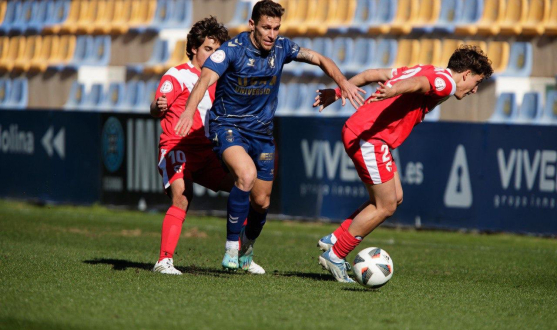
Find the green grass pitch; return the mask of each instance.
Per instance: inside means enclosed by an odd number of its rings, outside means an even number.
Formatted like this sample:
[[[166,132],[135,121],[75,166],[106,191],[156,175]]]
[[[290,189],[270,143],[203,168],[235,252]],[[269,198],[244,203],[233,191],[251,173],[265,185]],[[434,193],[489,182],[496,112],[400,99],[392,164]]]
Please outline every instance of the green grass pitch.
[[[371,246],[379,246],[389,252],[394,262],[394,276],[388,284],[377,290],[368,290],[356,284],[337,284],[317,263],[316,240],[336,228],[332,224],[268,221],[255,247],[255,259],[268,273],[262,276],[222,272],[220,263],[224,249],[225,221],[218,218],[188,216],[175,257],[175,266],[186,274],[180,277],[150,273],[158,254],[162,214],[111,210],[101,207],[35,206],[23,203],[0,201],[0,329],[322,329],[529,329],[557,329],[557,240],[504,234],[482,235],[451,232],[379,229],[365,239],[358,250]],[[353,261],[354,252],[347,258]]]

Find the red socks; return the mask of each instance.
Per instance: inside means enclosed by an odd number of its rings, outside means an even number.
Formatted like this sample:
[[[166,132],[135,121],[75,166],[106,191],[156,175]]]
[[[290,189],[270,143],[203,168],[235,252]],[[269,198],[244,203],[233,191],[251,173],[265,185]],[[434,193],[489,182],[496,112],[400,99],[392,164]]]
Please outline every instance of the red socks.
[[[333,232],[333,234],[337,239],[341,237],[348,229],[353,220],[353,217],[350,217],[342,222],[340,226]]]
[[[180,236],[183,222],[184,222],[186,215],[185,211],[175,206],[171,206],[168,210],[163,221],[162,227],[161,238],[161,243],[159,261],[165,258],[172,258]]]
[[[333,245],[332,249],[334,253],[337,257],[341,259],[345,259],[348,254],[352,251],[359,245],[362,240],[362,237],[355,237],[351,235],[347,230],[339,237],[337,237],[337,242]]]

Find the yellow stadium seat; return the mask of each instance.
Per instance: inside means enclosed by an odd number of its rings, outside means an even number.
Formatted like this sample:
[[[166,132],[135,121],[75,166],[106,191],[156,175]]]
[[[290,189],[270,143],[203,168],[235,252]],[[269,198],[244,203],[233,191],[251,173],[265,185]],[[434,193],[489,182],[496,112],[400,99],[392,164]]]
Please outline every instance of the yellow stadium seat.
[[[7,6],[7,0],[1,0],[0,3],[0,23],[1,25],[4,20],[5,14],[6,14]]]
[[[508,42],[504,41],[491,41],[487,46],[487,54],[488,58],[492,61],[492,67],[495,73],[499,73],[503,72],[507,68],[509,60],[510,50],[510,46]]]
[[[165,63],[161,63],[144,67],[144,73],[149,74],[161,75],[169,69],[173,67],[189,61],[187,54],[187,40],[180,40],[176,42],[176,43],[169,59]]]
[[[335,13],[332,20],[328,24],[328,30],[340,32],[346,32],[354,20],[356,9],[357,4],[357,0],[337,0]]]
[[[438,21],[441,7],[441,0],[419,0],[418,9],[415,21],[413,23],[413,28],[426,29],[432,29],[436,22]]]
[[[29,71],[35,71],[44,72],[48,67],[51,61],[56,58],[59,51],[59,47],[60,37],[56,35],[48,35],[43,37],[41,48],[39,56],[30,62]]]
[[[66,24],[76,24],[80,14],[81,6],[81,1],[71,1],[69,11],[65,21],[59,24],[48,26],[43,27],[43,33],[48,34],[57,34],[61,32],[62,27]]]
[[[548,20],[545,26],[544,34],[552,36],[557,34],[557,0],[551,0],[551,2],[549,10]]]
[[[283,6],[285,9],[285,14],[281,21],[281,29],[280,33],[290,35],[300,35],[306,33],[307,29],[306,23],[310,15],[308,11],[308,7],[309,3],[307,0],[286,0]]]
[[[447,67],[448,62],[451,56],[458,47],[465,43],[461,40],[457,39],[444,39],[442,43],[441,50],[441,54],[439,57],[438,62],[433,65],[435,65],[441,67]]]
[[[527,17],[525,21],[522,26],[522,34],[527,35],[542,35],[544,31],[549,18],[549,12],[550,0],[530,0]]]
[[[103,19],[106,3],[107,2],[100,0],[90,0],[88,6],[86,13],[82,15],[81,19],[76,22],[77,26],[76,32],[80,34],[93,34],[97,25],[99,20]]]
[[[337,10],[338,0],[309,0],[308,5],[308,13],[310,14],[307,23],[307,33],[315,35],[326,35],[328,28],[334,20]]]
[[[420,41],[413,39],[400,39],[398,42],[398,46],[396,58],[393,66],[397,68],[405,66],[412,66],[418,64],[418,60],[420,53]]]
[[[5,58],[7,58],[9,52],[10,38],[7,36],[3,36],[1,37],[0,38],[0,61],[1,61]]]
[[[115,5],[115,12],[113,20],[111,26],[111,34],[124,34],[128,32],[129,28],[129,23],[133,16],[133,11],[134,7],[132,6],[134,0],[115,0],[116,4]]]
[[[407,34],[411,32],[412,28],[416,21],[419,10],[419,4],[418,0],[398,0],[397,12],[393,21],[390,25],[389,33],[394,34]]]
[[[477,33],[483,35],[497,35],[500,30],[500,25],[504,17],[506,10],[506,2],[503,0],[486,0],[484,3],[484,12],[482,17],[477,25]]]
[[[0,60],[0,70],[9,72],[13,70],[15,63],[17,59],[23,56],[25,49],[26,42],[26,38],[22,36],[15,36],[10,38],[8,48],[7,55]]]
[[[29,70],[32,61],[36,61],[39,57],[41,52],[42,40],[42,36],[26,36],[25,48],[22,55],[17,58],[14,62],[13,71],[21,71],[25,72]]]
[[[83,21],[87,21],[88,15],[89,5],[89,1],[73,1],[66,21],[61,24],[59,31],[61,33],[73,34],[77,33],[78,25]],[[74,7],[74,3],[76,4]]]
[[[68,64],[73,58],[75,52],[76,44],[76,35],[63,35],[59,37],[59,45],[57,51],[54,55],[49,61],[49,66],[55,66],[62,67]]]
[[[156,0],[145,0],[141,1],[133,1],[132,6],[132,15],[129,21],[129,28],[135,28],[145,27],[153,20],[155,13],[157,4]]]
[[[439,39],[422,39],[420,42],[419,51],[416,65],[417,64],[427,65],[430,64],[434,65],[440,62],[441,53],[442,49],[441,40]]]
[[[499,34],[512,35],[519,35],[522,30],[522,26],[525,22],[527,17],[528,11],[528,0],[507,0],[506,9],[504,17],[500,23],[500,29]]]

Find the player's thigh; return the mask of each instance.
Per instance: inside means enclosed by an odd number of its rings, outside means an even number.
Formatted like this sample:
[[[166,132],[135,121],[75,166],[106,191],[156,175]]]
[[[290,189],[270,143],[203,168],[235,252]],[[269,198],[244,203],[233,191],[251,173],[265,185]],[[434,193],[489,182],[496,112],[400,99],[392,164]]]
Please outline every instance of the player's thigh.
[[[208,149],[198,152],[198,158],[204,159],[201,166],[196,171],[191,174],[194,182],[214,191],[230,191],[234,183],[234,179],[232,175],[226,171],[223,163],[218,159],[216,155],[211,149],[207,148]]]
[[[256,167],[257,173],[257,179],[265,181],[274,181],[275,171],[275,147],[274,140],[270,137],[266,137],[262,138],[255,138],[251,140],[251,150],[252,150],[250,155],[254,161]]]
[[[251,202],[253,207],[259,208],[259,211],[262,211],[268,208],[270,204],[270,197],[272,192],[273,180],[269,181],[258,179],[256,179],[255,183],[250,195]]]
[[[383,141],[371,139],[367,141],[358,138],[346,139],[346,136],[343,136],[343,141],[345,145],[345,149],[348,155],[352,160],[355,166],[357,172],[361,180],[367,185],[377,185],[388,182],[393,179],[396,171],[396,167],[389,148]]]
[[[403,190],[399,173],[397,170],[394,175],[394,179],[396,192],[396,197],[397,205],[399,205],[402,203],[403,199]]]
[[[250,179],[255,180],[256,176],[256,168],[254,162],[250,156],[243,147],[239,146],[231,146],[222,153],[222,157],[223,161],[226,165],[232,174],[236,179],[244,179],[242,180]]]

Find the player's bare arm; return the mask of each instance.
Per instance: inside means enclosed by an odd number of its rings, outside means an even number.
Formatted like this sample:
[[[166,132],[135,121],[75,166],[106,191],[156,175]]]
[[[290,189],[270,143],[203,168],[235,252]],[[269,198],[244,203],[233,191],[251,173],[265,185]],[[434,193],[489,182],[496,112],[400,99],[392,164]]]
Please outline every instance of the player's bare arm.
[[[202,68],[201,75],[197,82],[194,86],[186,104],[185,111],[181,114],[178,122],[175,128],[175,132],[182,137],[188,135],[193,124],[193,117],[198,106],[205,94],[208,88],[218,80],[219,76],[216,72],[206,68]]]
[[[386,85],[380,82],[379,84],[380,86],[374,94],[372,94],[373,98],[368,102],[376,102],[393,97],[401,94],[414,93],[426,93],[430,91],[431,87],[429,82],[427,78],[423,76],[413,77],[407,79],[403,79],[392,85]]]
[[[348,98],[350,102],[356,109],[363,104],[364,100],[360,92],[364,93],[366,92],[347,80],[338,67],[331,59],[307,48],[301,47],[295,61],[303,62],[319,66],[323,71],[326,74],[334,80],[340,88],[343,107],[345,104],[345,99]],[[322,111],[324,107],[320,107],[320,111]]]
[[[167,96],[163,94],[163,95],[153,101],[150,106],[150,113],[153,117],[158,118],[162,117],[164,113],[168,110],[168,103],[166,97]]]

